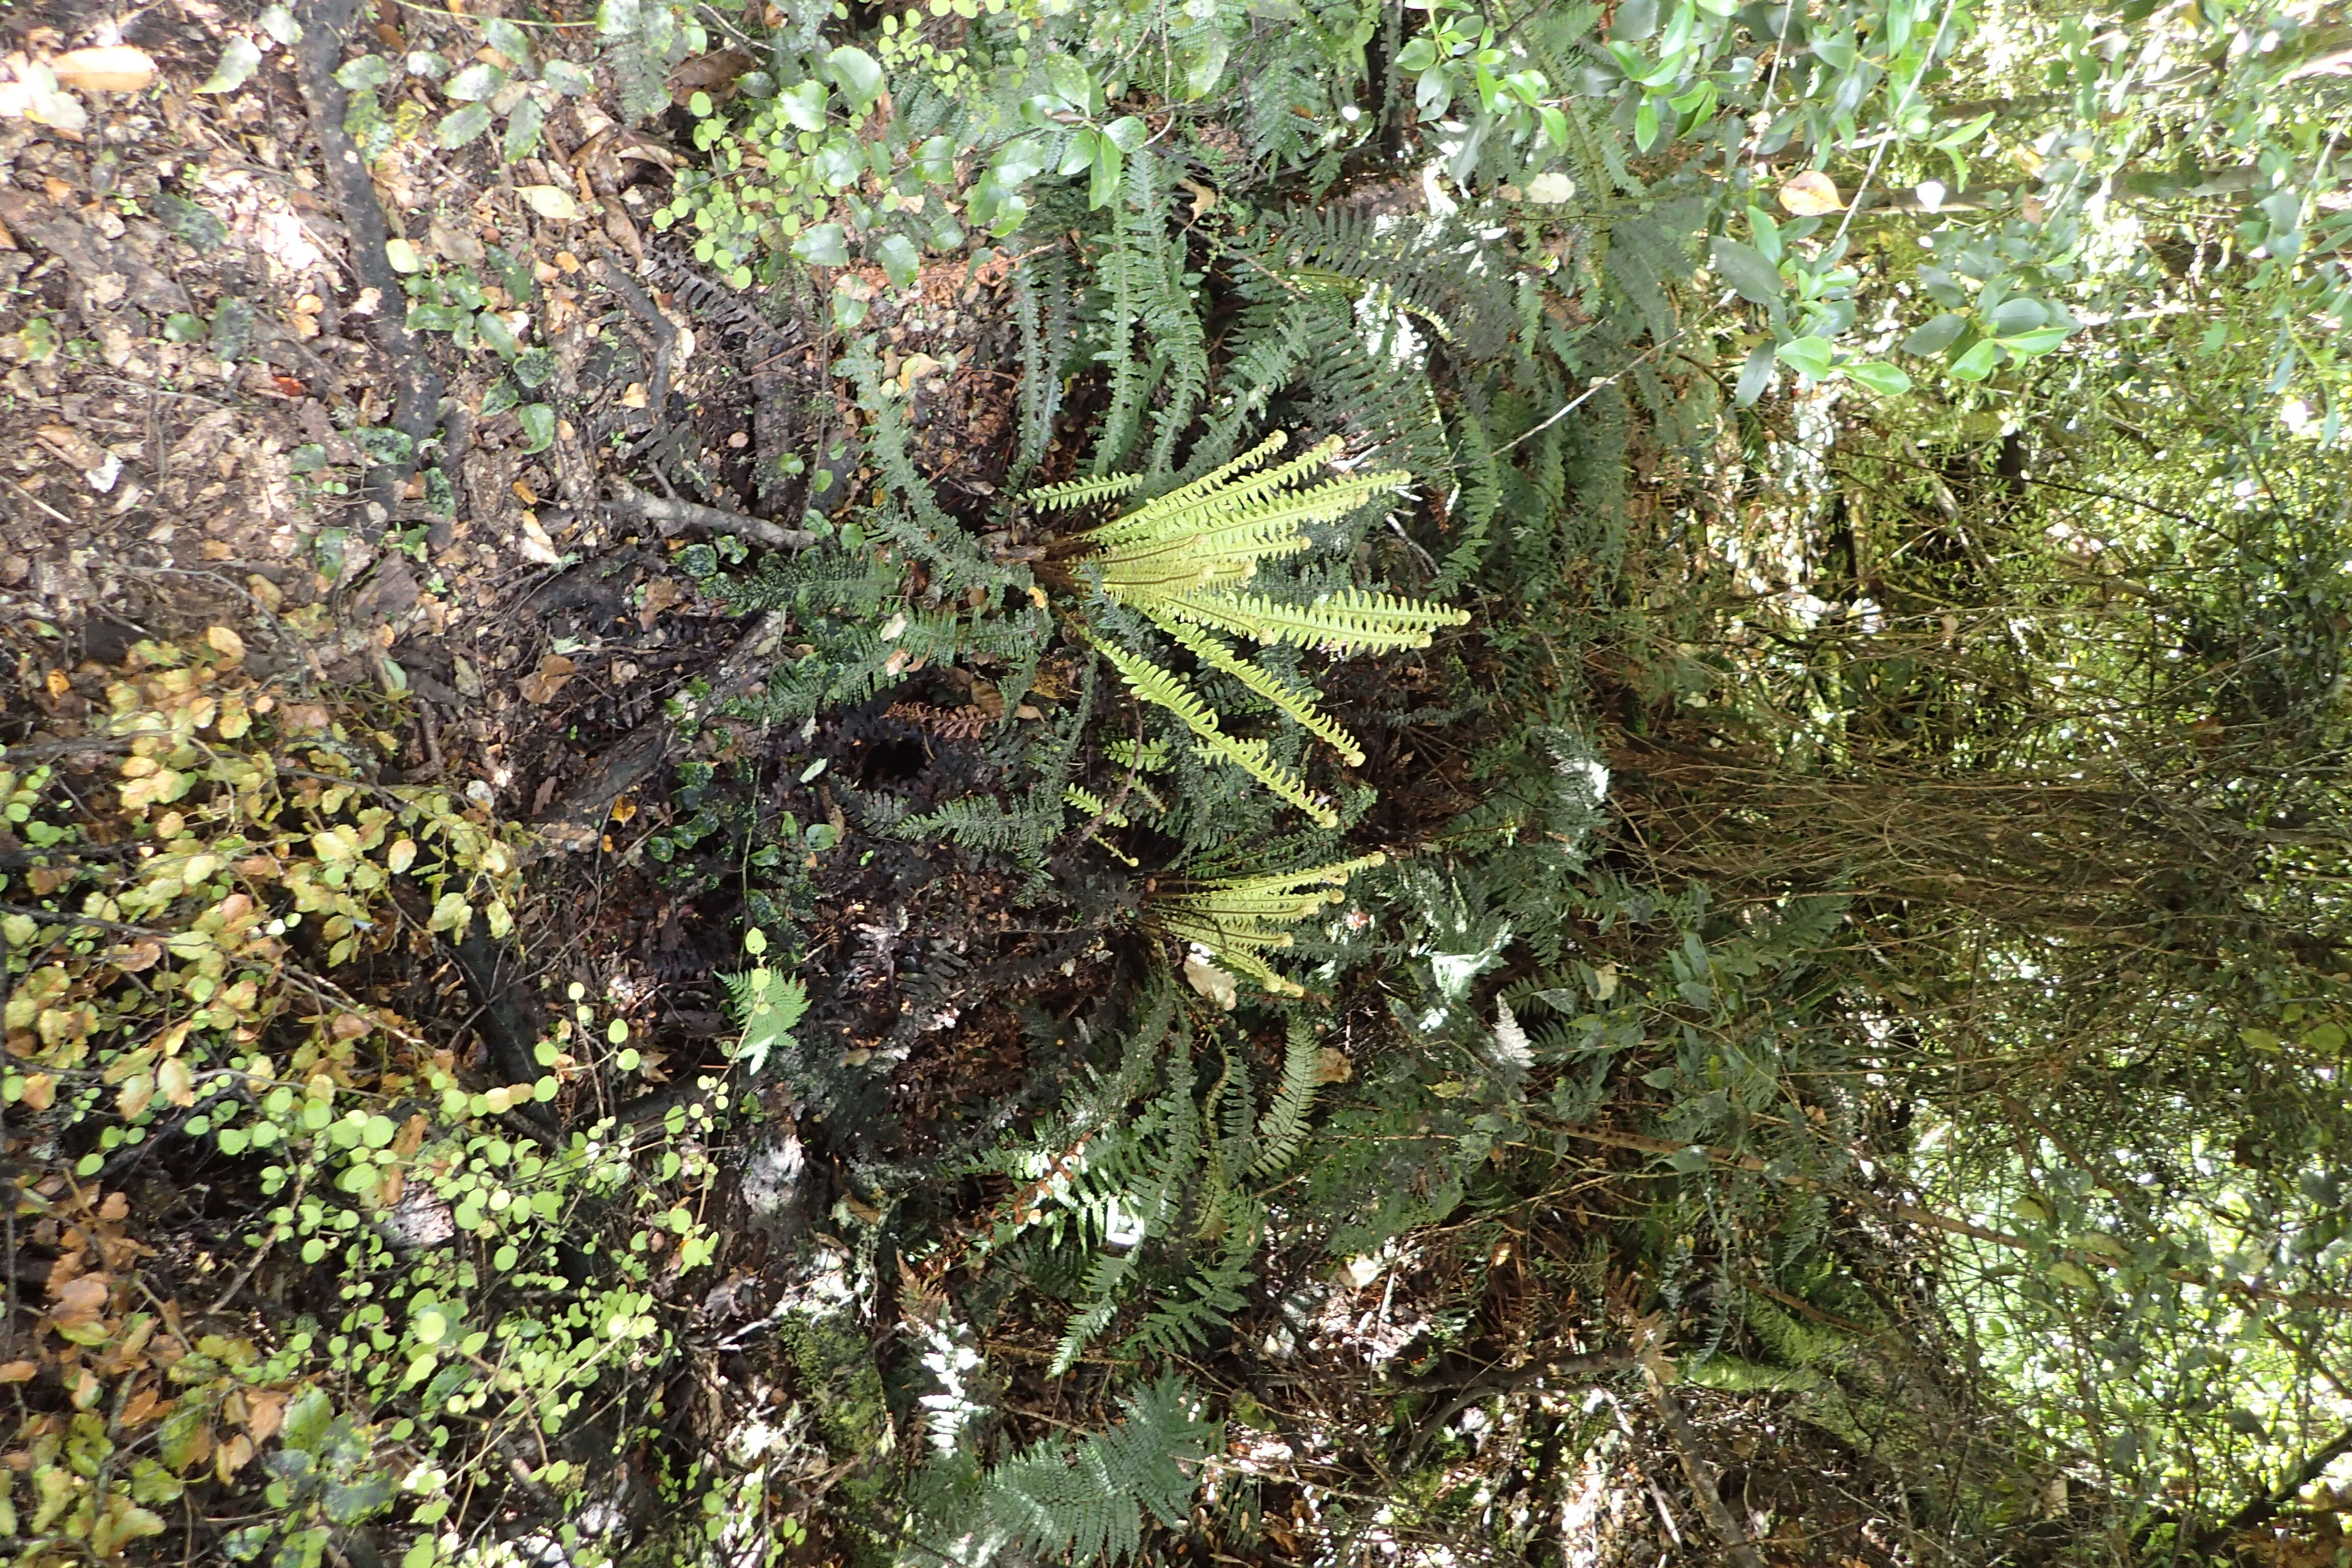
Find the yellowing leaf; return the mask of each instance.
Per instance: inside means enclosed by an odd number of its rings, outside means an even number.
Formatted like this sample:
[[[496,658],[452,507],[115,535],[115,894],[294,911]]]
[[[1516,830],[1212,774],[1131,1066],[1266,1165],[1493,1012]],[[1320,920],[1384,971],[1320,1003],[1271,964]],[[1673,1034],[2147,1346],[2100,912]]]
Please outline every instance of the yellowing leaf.
[[[1196,952],[1187,955],[1182,967],[1185,979],[1199,993],[1223,1009],[1231,1010],[1238,1004],[1237,979],[1219,965],[1206,953]]]
[[[245,651],[241,637],[231,628],[222,626],[214,626],[206,631],[206,643],[217,652],[231,660],[241,658]]]
[[[1833,180],[1826,173],[1810,171],[1797,175],[1782,185],[1779,193],[1780,203],[1788,212],[1800,216],[1819,216],[1843,210],[1845,205]]]
[[[577,221],[584,216],[579,205],[570,193],[554,184],[530,184],[517,187],[519,193],[540,216],[557,221]]]
[[[192,1106],[194,1102],[192,1074],[186,1063],[176,1056],[166,1059],[157,1068],[156,1078],[157,1088],[172,1106],[182,1108]]]
[[[404,873],[415,862],[419,848],[413,839],[404,837],[394,842],[387,853],[386,868],[394,875]]]
[[[461,940],[471,922],[472,910],[462,894],[457,892],[447,892],[437,900],[428,921],[428,931],[447,930]]]
[[[126,1121],[136,1120],[145,1110],[153,1098],[157,1085],[155,1074],[142,1071],[125,1082],[118,1095],[117,1112]]]

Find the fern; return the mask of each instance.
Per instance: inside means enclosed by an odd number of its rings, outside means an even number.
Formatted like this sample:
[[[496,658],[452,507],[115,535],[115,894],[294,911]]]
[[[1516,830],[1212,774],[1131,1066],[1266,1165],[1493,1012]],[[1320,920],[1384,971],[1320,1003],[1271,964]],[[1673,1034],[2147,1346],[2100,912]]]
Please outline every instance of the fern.
[[[1502,254],[1451,219],[1380,216],[1342,208],[1291,213],[1276,221],[1271,261],[1291,276],[1345,287],[1351,294],[1371,289],[1428,322],[1468,356],[1485,362],[1502,354],[1510,339],[1517,312],[1514,288],[1491,259]]]
[[[749,1077],[759,1077],[774,1050],[793,1044],[791,1031],[808,1008],[808,995],[800,980],[763,965],[745,973],[721,974],[730,1005],[743,1024],[743,1033],[733,1054]]]
[[[1055,254],[1016,271],[1013,282],[1013,299],[1021,338],[1022,374],[1019,389],[1019,446],[1007,478],[1016,484],[1045,457],[1062,399],[1061,368],[1071,335],[1070,306],[1060,258]],[[1047,296],[1048,304],[1041,310],[1040,290]]]
[[[1288,872],[1214,880],[1147,900],[1144,923],[1164,937],[1199,946],[1277,994],[1299,996],[1304,989],[1274,971],[1261,955],[1293,944],[1289,927],[1319,914],[1326,906],[1345,900],[1339,889],[1355,871],[1385,864],[1386,855],[1377,852],[1354,859]]]
[[[1307,1134],[1308,1117],[1319,1081],[1318,1054],[1313,1034],[1304,1020],[1294,1017],[1287,1031],[1282,1081],[1275,1098],[1268,1105],[1256,1125],[1251,1173],[1264,1178],[1277,1175],[1295,1160]]]
[[[1083,479],[1030,490],[1023,498],[1026,503],[1041,510],[1073,509],[1125,494],[1135,489],[1141,481],[1140,475],[1114,475],[1106,477]]]
[[[1200,1481],[1200,1466],[1223,1442],[1221,1427],[1200,1417],[1200,1398],[1183,1380],[1171,1376],[1122,1397],[1123,1419],[1073,1443],[1041,1442],[990,1469],[980,1490],[984,1520],[967,1535],[961,1561],[978,1565],[1012,1553],[1065,1560],[1075,1565],[1119,1563],[1139,1551],[1147,1517],[1172,1529],[1181,1527]]]
[[[1203,663],[1236,679],[1339,752],[1343,761],[1350,767],[1361,766],[1366,755],[1353,735],[1318,709],[1314,693],[1296,688],[1255,664],[1236,656],[1217,638],[1195,631],[1179,623],[1166,627],[1171,637]]]
[[[1336,824],[1337,815],[1310,794],[1302,776],[1276,761],[1263,739],[1234,737],[1222,730],[1217,716],[1181,678],[1143,658],[1106,644],[1098,648],[1138,697],[1178,716],[1211,752],[1238,764],[1274,793],[1322,824]]]
[[[1436,628],[1467,623],[1467,613],[1352,588],[1321,597],[1307,606],[1281,603],[1255,595],[1214,595],[1202,593],[1171,595],[1161,607],[1168,616],[1265,641],[1356,651],[1381,651],[1427,647]]]
[[[1265,561],[1311,549],[1305,527],[1345,516],[1397,484],[1398,476],[1382,470],[1307,482],[1339,452],[1337,440],[1324,442],[1286,463],[1263,467],[1287,441],[1278,431],[1244,455],[1076,537],[1067,548],[1084,558],[1087,579],[1108,602],[1133,608],[1207,666],[1231,678],[1358,765],[1364,753],[1353,736],[1321,710],[1313,695],[1235,654],[1209,631],[1347,650],[1425,646],[1435,626],[1465,622],[1467,614],[1349,588],[1300,605],[1235,591]],[[1189,682],[1146,657],[1097,638],[1097,647],[1136,695],[1181,719],[1208,755],[1235,763],[1280,797],[1328,827],[1337,814],[1311,795],[1302,775],[1276,759],[1265,740],[1233,736]],[[1078,506],[1123,492],[1129,487],[1121,479],[1097,479],[1039,491],[1031,499],[1046,507]]]
[[[1146,1356],[1187,1354],[1205,1349],[1247,1303],[1241,1290],[1255,1279],[1248,1267],[1257,1249],[1263,1215],[1256,1205],[1239,1194],[1225,1192],[1211,1208],[1224,1232],[1224,1243],[1214,1261],[1189,1272],[1171,1288],[1156,1294],[1150,1310],[1122,1347],[1128,1352]]]

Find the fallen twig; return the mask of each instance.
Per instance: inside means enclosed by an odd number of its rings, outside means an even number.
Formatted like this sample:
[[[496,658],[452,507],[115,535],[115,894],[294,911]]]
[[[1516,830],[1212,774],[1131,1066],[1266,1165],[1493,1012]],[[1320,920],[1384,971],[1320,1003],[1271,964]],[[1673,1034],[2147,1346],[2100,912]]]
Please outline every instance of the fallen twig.
[[[1640,1368],[1656,1410],[1664,1424],[1703,1517],[1722,1542],[1727,1558],[1738,1568],[1767,1568],[1762,1558],[1732,1512],[1722,1500],[1712,1474],[1700,1457],[1698,1435],[1668,1385],[1670,1370],[1645,1323],[1636,1327]]]
[[[817,542],[817,535],[810,531],[788,528],[769,521],[683,500],[656,497],[617,479],[611,481],[614,493],[610,505],[659,529],[666,535],[687,531],[738,534],[772,548],[803,550]]]
[[[438,432],[443,390],[439,376],[405,326],[405,293],[386,253],[387,230],[367,167],[345,126],[348,95],[335,78],[345,38],[357,16],[357,0],[302,0],[300,37],[294,51],[299,81],[310,108],[325,181],[349,235],[352,264],[363,285],[380,295],[380,306],[369,316],[373,338],[392,366],[394,380],[392,422],[412,443],[405,458],[371,468],[362,485],[367,505],[359,531],[362,541],[373,544],[389,522],[416,467],[417,452]]]

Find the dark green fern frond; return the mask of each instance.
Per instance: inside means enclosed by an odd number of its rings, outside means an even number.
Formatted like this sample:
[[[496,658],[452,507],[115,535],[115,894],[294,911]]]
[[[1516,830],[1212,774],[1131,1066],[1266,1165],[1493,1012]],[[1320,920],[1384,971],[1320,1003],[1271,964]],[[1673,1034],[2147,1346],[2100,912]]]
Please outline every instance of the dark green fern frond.
[[[1294,211],[1276,220],[1268,258],[1277,268],[1349,280],[1360,288],[1377,289],[1438,327],[1471,359],[1492,360],[1504,353],[1510,342],[1517,312],[1514,282],[1498,270],[1499,250],[1483,243],[1455,222],[1420,216],[1373,216],[1357,209]]]
[[[1307,1132],[1307,1120],[1319,1082],[1318,1047],[1311,1028],[1303,1018],[1294,1017],[1287,1031],[1282,1080],[1276,1095],[1259,1120],[1255,1133],[1252,1173],[1264,1178],[1279,1174],[1297,1156]]]
[[[1122,1399],[1124,1417],[1103,1431],[1070,1443],[1042,1442],[990,1470],[981,1490],[986,1521],[971,1532],[971,1561],[982,1561],[1013,1551],[1078,1565],[1121,1563],[1139,1550],[1147,1516],[1171,1529],[1181,1527],[1200,1481],[1201,1463],[1223,1442],[1219,1426],[1202,1419],[1200,1397],[1182,1380],[1172,1375]]]

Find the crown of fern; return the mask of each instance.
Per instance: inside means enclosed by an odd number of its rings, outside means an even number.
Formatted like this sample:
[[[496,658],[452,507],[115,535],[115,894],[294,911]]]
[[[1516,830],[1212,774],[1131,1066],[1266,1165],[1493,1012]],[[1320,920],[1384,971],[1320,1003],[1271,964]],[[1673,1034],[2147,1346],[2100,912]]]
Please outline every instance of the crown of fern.
[[[1304,989],[1272,969],[1262,954],[1292,945],[1290,927],[1316,916],[1329,905],[1344,901],[1343,887],[1356,870],[1384,864],[1385,855],[1376,852],[1360,858],[1289,872],[1210,881],[1150,900],[1146,909],[1145,922],[1160,934],[1202,948],[1276,994],[1299,995]]]
[[[1346,651],[1381,651],[1427,646],[1437,627],[1467,622],[1465,611],[1350,588],[1297,605],[1243,591],[1260,562],[1309,551],[1308,525],[1338,520],[1401,486],[1405,476],[1389,469],[1315,480],[1341,449],[1338,438],[1328,439],[1286,462],[1265,467],[1289,439],[1276,431],[1238,458],[1078,535],[1072,542],[1089,579],[1105,597],[1137,610],[1206,667],[1230,677],[1338,752],[1348,766],[1361,765],[1364,751],[1349,732],[1321,710],[1316,694],[1242,656],[1223,639],[1227,637]],[[1336,825],[1336,813],[1311,795],[1302,775],[1276,760],[1264,741],[1233,736],[1184,678],[1134,652],[1105,647],[1102,650],[1137,697],[1176,714],[1192,731],[1204,755],[1236,763],[1279,796],[1325,826]],[[1127,494],[1139,481],[1127,476],[1084,479],[1030,492],[1024,499],[1040,509],[1068,509]]]

